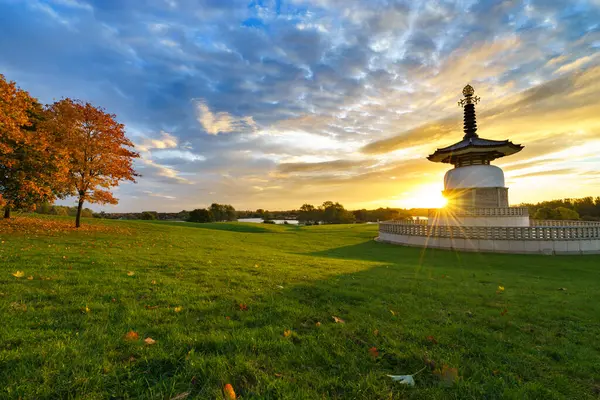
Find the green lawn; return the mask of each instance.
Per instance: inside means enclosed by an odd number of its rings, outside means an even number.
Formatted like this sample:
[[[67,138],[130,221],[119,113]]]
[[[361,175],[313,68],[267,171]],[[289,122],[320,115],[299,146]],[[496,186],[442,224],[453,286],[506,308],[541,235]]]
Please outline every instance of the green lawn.
[[[166,399],[175,398],[223,399],[223,386],[231,382],[240,399],[579,399],[598,398],[600,391],[600,256],[543,256],[472,254],[406,248],[374,242],[377,225],[299,227],[233,223],[209,224],[129,222],[84,220],[85,224],[107,229],[45,233],[27,229],[15,233],[0,222],[0,398],[20,399]],[[411,374],[424,368],[410,388],[388,378],[386,374]],[[433,371],[444,366],[458,369],[459,379],[452,383],[442,379]],[[124,340],[130,330],[139,334],[139,340]],[[147,336],[157,341],[152,345],[143,344]],[[21,279],[11,275],[17,271],[25,272]],[[332,316],[343,319],[346,323],[335,323]]]

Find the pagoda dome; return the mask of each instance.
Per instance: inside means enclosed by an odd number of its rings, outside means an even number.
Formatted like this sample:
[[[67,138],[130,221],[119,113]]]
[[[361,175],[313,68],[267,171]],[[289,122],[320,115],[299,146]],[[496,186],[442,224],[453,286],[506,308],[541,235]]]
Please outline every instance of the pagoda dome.
[[[474,188],[501,188],[505,187],[505,183],[504,174],[501,168],[493,165],[469,165],[471,166],[457,167],[446,172],[444,179],[444,184],[445,190]]]

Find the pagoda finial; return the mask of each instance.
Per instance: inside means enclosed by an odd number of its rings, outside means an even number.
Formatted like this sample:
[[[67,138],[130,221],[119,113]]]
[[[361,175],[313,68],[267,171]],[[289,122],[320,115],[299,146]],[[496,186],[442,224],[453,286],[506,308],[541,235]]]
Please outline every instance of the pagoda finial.
[[[477,138],[478,136],[476,132],[477,130],[475,111],[475,104],[481,100],[478,96],[474,96],[474,88],[468,84],[463,88],[462,93],[465,97],[458,102],[458,105],[464,108],[464,128],[463,130],[465,133],[464,139]]]

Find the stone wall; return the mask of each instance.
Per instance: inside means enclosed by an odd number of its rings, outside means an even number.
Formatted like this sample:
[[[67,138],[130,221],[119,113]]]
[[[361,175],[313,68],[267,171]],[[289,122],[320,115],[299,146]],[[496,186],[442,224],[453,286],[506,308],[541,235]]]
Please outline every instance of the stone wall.
[[[590,223],[569,225],[563,220],[563,226],[552,225],[553,221],[548,221],[544,227],[543,221],[537,221],[536,225],[525,227],[446,226],[409,223],[402,221],[388,221],[379,224],[379,241],[410,246],[447,249],[463,251],[516,253],[557,254],[600,254],[600,223]],[[582,221],[567,221],[578,223]]]

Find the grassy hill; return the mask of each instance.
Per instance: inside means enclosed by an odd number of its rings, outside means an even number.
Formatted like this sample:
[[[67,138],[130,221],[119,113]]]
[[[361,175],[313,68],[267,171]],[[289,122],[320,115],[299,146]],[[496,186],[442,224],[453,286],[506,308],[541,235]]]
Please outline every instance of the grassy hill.
[[[223,386],[230,382],[241,399],[292,399],[303,398],[374,399],[393,398],[428,399],[562,399],[596,398],[600,392],[600,257],[469,254],[406,248],[374,242],[377,225],[299,227],[233,223],[205,224],[84,220],[85,229],[77,231],[65,227],[73,221],[58,218],[22,217],[0,225],[0,398],[18,399],[101,398],[161,399],[180,398],[223,398]],[[420,370],[413,388],[388,379],[387,374],[411,374]],[[145,338],[156,340],[154,344],[143,343]]]

